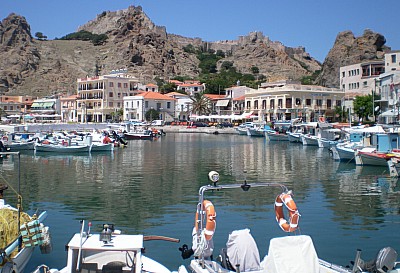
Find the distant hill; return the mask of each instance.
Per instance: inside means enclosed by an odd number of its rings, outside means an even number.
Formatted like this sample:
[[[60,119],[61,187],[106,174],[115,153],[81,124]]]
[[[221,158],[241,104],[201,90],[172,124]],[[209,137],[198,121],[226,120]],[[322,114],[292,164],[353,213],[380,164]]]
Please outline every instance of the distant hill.
[[[199,61],[194,53],[185,52],[184,47],[190,44],[196,47],[204,49],[222,50],[228,56],[218,62],[230,61],[240,73],[251,73],[251,67],[256,66],[268,80],[289,79],[300,79],[322,69],[317,82],[337,87],[339,66],[361,61],[381,58],[389,48],[384,46],[386,38],[367,29],[362,37],[357,38],[349,31],[340,33],[323,64],[321,64],[306,52],[304,47],[292,48],[271,40],[259,32],[252,32],[235,40],[208,42],[198,38],[189,38],[167,33],[165,27],[156,26],[139,7],[131,6],[124,10],[100,13],[96,18],[77,29],[88,31],[94,34],[106,34],[108,38],[105,44],[95,46],[90,41],[68,40],[38,40],[32,37],[29,24],[23,16],[12,13],[0,23],[0,88],[1,94],[44,96],[63,91],[72,94],[76,89],[76,79],[90,75],[106,74],[115,69],[126,68],[145,83],[154,82],[155,77],[167,79],[177,76],[187,76],[195,78],[199,75]]]

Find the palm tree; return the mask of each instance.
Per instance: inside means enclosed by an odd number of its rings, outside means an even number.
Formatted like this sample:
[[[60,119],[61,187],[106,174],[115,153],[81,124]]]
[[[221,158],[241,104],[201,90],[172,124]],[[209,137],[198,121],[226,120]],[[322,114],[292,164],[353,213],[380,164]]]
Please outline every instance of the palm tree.
[[[197,93],[193,95],[195,96],[190,96],[190,98],[192,101],[192,113],[198,115],[209,114],[213,111],[212,110],[210,107],[210,99],[203,93]]]

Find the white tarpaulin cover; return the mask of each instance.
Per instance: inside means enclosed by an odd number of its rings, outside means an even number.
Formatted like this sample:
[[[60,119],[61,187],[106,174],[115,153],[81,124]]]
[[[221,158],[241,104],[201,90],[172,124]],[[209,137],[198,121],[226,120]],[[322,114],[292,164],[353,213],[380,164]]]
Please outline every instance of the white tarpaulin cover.
[[[393,109],[391,110],[387,110],[389,111],[384,112],[381,114],[379,115],[382,117],[394,117],[398,115],[399,114],[398,111],[394,111]]]
[[[215,106],[220,107],[225,107],[229,104],[229,100],[221,100],[217,101],[217,102]]]
[[[260,258],[258,248],[254,239],[251,235],[249,229],[245,229],[241,230],[236,230],[232,232],[229,236],[227,244],[227,255],[232,266],[235,268],[237,264],[239,264],[240,272],[251,271],[260,269]]]
[[[310,237],[305,235],[299,235],[297,236],[290,236],[271,239],[267,257],[265,259],[262,263],[266,272],[271,273],[320,273],[320,268],[319,261],[314,246]]]

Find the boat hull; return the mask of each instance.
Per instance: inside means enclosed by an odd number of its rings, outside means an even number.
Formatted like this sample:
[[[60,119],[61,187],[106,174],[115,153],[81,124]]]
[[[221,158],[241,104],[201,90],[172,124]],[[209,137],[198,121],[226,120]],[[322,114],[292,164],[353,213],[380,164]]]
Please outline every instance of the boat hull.
[[[5,145],[5,147],[10,149],[10,151],[17,151],[34,150],[35,148],[35,142],[16,142],[14,143],[10,143],[12,144]]]
[[[270,141],[289,141],[288,135],[284,134],[274,133],[268,133],[266,132],[265,134],[266,138]]]
[[[100,143],[93,143],[91,148],[91,152],[110,152],[114,150],[114,143],[106,143],[108,144]]]
[[[36,144],[35,147],[35,151],[37,152],[56,153],[68,154],[81,153],[89,153],[91,149],[91,146],[87,145],[78,146],[64,146],[60,145],[44,144]]]
[[[132,133],[125,133],[124,136],[125,139],[128,140],[151,140],[153,139],[153,135],[151,134]]]

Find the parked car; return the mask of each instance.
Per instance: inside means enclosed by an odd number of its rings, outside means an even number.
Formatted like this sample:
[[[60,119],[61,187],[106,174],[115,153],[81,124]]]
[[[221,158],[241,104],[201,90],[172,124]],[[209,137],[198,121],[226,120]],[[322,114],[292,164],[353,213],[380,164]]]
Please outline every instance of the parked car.
[[[193,122],[192,126],[195,127],[209,127],[209,124],[208,124],[204,122]]]
[[[234,127],[233,126],[233,124],[229,122],[224,122],[217,124],[217,127],[224,128]]]

